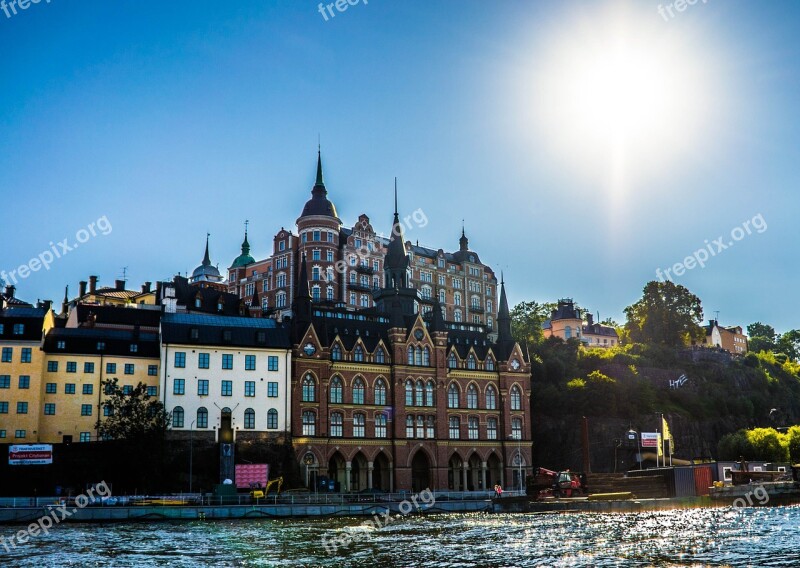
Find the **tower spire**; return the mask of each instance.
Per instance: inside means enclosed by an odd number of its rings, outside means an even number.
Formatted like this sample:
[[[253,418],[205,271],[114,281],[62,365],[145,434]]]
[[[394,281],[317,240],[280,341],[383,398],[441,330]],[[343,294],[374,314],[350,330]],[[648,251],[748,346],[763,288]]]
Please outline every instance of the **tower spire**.
[[[211,264],[209,254],[209,241],[210,233],[207,232],[205,251],[204,257],[202,263],[203,266],[210,266]]]
[[[321,161],[321,145],[318,145],[318,160],[316,177],[315,186],[324,187],[324,183],[322,166]]]
[[[513,342],[513,338],[511,332],[511,320],[506,293],[504,283],[503,273],[501,271],[501,284],[500,301],[498,313],[498,342]]]
[[[462,234],[459,240],[460,247],[460,251],[465,252],[469,250],[468,239],[465,234],[465,226],[464,219],[462,219]]]

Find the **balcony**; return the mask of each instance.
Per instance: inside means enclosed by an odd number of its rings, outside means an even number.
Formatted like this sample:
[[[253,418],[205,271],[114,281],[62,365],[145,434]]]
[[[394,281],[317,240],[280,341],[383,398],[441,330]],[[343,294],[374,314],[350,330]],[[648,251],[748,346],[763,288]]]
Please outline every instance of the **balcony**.
[[[368,274],[371,275],[375,272],[374,268],[368,265],[362,264],[358,264],[355,268],[357,272],[364,274]]]
[[[348,284],[348,289],[354,291],[372,292],[373,288],[370,286],[357,283],[352,283]]]
[[[473,305],[472,304],[469,308],[469,312],[477,314],[481,314],[485,313],[485,311],[482,307]]]

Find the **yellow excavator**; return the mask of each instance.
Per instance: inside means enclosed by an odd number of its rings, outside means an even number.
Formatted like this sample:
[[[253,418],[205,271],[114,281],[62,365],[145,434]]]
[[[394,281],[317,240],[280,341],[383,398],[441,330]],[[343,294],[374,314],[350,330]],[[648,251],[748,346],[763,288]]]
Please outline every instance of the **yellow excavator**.
[[[264,489],[258,488],[251,490],[250,497],[254,499],[258,499],[266,497],[273,485],[277,485],[276,496],[280,494],[283,482],[283,478],[282,476],[269,481]]]

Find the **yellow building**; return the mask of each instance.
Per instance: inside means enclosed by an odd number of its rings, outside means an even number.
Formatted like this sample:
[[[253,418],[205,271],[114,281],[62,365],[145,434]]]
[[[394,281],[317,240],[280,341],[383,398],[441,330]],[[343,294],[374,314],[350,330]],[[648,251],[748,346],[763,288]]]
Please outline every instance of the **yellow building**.
[[[156,291],[151,289],[151,282],[146,282],[142,285],[140,290],[129,290],[125,288],[126,284],[125,280],[115,280],[114,287],[98,287],[98,277],[93,275],[89,279],[88,283],[84,281],[79,282],[79,293],[77,298],[70,302],[65,302],[71,309],[80,304],[87,304],[117,306],[123,306],[133,304],[156,305]]]
[[[42,364],[41,338],[46,315],[50,311],[47,307],[10,307],[0,311],[0,443],[31,443],[40,441],[40,432],[39,425]]]
[[[56,328],[49,330],[44,340],[41,407],[39,430],[39,442],[49,443],[97,441],[96,423],[104,414],[102,381],[115,378],[123,388],[132,389],[141,382],[146,384],[151,395],[158,396],[159,374],[159,334],[134,330],[83,328]]]

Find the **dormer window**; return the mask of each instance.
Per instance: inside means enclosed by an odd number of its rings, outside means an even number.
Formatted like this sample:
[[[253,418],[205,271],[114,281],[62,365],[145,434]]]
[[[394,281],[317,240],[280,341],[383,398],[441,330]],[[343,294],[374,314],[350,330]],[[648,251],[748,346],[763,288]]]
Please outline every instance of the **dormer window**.
[[[134,343],[135,344],[130,344],[130,352],[133,353],[137,353],[138,351],[138,345]]]
[[[193,340],[198,340],[199,338],[199,329],[197,328],[191,328],[190,333],[190,338]]]
[[[230,342],[232,339],[232,332],[229,330],[224,330],[223,333],[223,340],[227,342]]]
[[[195,300],[195,308],[199,308],[198,309],[202,307],[202,301],[200,297],[196,297]]]
[[[106,345],[105,342],[98,342],[97,345],[97,351],[101,351],[105,350]]]

